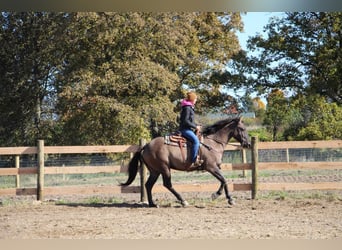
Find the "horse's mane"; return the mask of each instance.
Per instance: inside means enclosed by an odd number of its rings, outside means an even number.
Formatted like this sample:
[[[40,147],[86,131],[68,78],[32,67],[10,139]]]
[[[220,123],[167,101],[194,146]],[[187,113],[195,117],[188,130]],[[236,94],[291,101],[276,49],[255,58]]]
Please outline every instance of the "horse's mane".
[[[206,126],[202,131],[202,133],[204,136],[214,134],[218,131],[224,127],[228,124],[241,118],[229,118],[222,120],[218,121],[215,123],[211,125]]]

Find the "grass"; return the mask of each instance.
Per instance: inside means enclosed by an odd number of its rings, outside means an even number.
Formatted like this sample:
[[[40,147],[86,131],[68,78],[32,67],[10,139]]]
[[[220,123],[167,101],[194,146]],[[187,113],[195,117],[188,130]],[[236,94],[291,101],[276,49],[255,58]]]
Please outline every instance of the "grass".
[[[299,176],[309,176],[324,175],[328,175],[341,174],[342,172],[342,171],[337,169],[327,170],[322,170],[308,169],[302,170],[295,169],[291,170],[259,170],[258,175],[259,177],[263,177],[282,176],[290,176],[294,177]]]
[[[66,175],[60,174],[50,175],[46,175],[44,182],[45,186],[54,186],[83,185],[104,184],[102,185],[114,184],[118,184],[119,182],[123,182],[126,178],[126,174],[118,173],[111,174],[105,173],[100,173],[98,174],[70,174]],[[25,188],[36,187],[37,185],[37,175],[24,175],[20,176],[20,186]],[[15,188],[15,176],[0,176],[0,188]]]
[[[125,173],[101,173],[97,174],[71,174],[67,175],[59,174],[45,176],[45,186],[61,186],[84,185],[116,185],[127,180],[127,176]],[[263,178],[285,176],[293,177],[302,176],[308,177],[309,176],[327,176],[334,175],[339,176],[342,174],[342,170],[260,170],[258,174],[258,178]],[[193,183],[214,182],[217,180],[212,175],[207,172],[199,171],[190,172],[172,171],[172,182],[175,183],[189,182]],[[20,186],[25,188],[36,187],[37,183],[37,175],[22,175],[20,178]],[[0,188],[4,189],[7,188],[15,188],[15,176],[0,176]],[[222,171],[227,180],[242,179],[242,171]],[[246,176],[245,178],[246,182],[250,182],[251,172],[246,170]],[[139,173],[135,180],[135,182],[131,185],[139,185]],[[157,183],[159,184],[163,181],[160,176]]]
[[[279,200],[296,199],[300,200],[303,199],[324,200],[330,202],[338,201],[342,201],[342,192],[340,191],[325,191],[313,190],[311,191],[267,191],[259,192],[258,197],[258,199],[275,200]]]
[[[71,204],[76,205],[102,205],[121,204],[125,202],[125,200],[124,199],[117,197],[109,197],[95,196],[91,196],[76,202],[62,199],[55,202],[56,205],[67,205]]]
[[[116,173],[112,174],[108,173],[100,173],[98,174],[70,174],[66,175],[60,174],[50,175],[46,175],[44,182],[45,186],[53,186],[51,187],[60,186],[85,185],[94,185],[98,184],[105,185],[116,185],[122,182],[126,182],[127,176],[125,173]],[[188,172],[172,171],[172,179],[173,183],[185,182],[189,182],[200,183],[211,181],[217,181],[212,175],[207,172]],[[21,175],[20,178],[20,186],[25,188],[36,187],[37,179],[37,175]],[[0,176],[0,188],[15,188],[15,176]],[[241,173],[238,171],[231,171],[223,173],[227,179],[231,179],[238,178]],[[133,184],[131,185],[139,185],[139,173]],[[158,180],[158,184],[162,182],[161,176]]]

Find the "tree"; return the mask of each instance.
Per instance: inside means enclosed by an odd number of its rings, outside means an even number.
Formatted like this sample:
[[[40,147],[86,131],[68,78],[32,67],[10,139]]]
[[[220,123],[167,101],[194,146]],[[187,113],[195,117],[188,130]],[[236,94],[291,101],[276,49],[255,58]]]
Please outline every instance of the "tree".
[[[53,86],[54,80],[62,62],[62,54],[59,46],[65,26],[66,16],[60,13],[34,13],[30,12],[20,13],[16,13],[2,12],[0,16],[0,89],[0,145],[20,145],[24,144],[29,145],[35,144],[38,138],[50,138],[54,119],[53,115],[54,103],[56,96],[55,90]]]
[[[162,118],[166,120],[175,120],[174,107],[169,98],[177,86],[175,84],[178,80],[176,73],[172,70],[179,62],[173,51],[178,51],[176,42],[184,46],[183,37],[177,30],[173,32],[167,24],[170,20],[163,13],[155,18],[150,14],[126,13],[78,13],[70,27],[70,36],[74,38],[69,40],[68,48],[77,50],[69,55],[60,81],[59,98],[59,107],[61,111],[61,119],[66,132],[63,136],[64,143],[79,144],[103,144],[136,143],[141,136],[148,137],[148,122],[152,119],[160,123]]]
[[[223,103],[207,101],[219,97],[219,87],[207,83],[213,69],[221,69],[237,47],[238,42],[232,31],[238,28],[238,14],[226,15],[206,13],[77,13],[74,21],[70,28],[70,43],[66,46],[71,50],[76,49],[75,53],[71,53],[67,59],[60,82],[59,95],[59,107],[61,111],[61,120],[66,132],[63,137],[64,143],[78,144],[101,143],[136,143],[141,136],[149,137],[149,130],[151,126],[160,132],[176,128],[177,124],[178,106],[174,104],[181,98],[188,89],[196,89],[201,97],[201,102],[214,107]],[[86,50],[80,53],[79,49]]]
[[[260,97],[256,97],[252,99],[253,106],[253,110],[255,113],[257,118],[263,121],[263,120],[265,116],[266,110],[266,106],[264,102],[262,101]]]
[[[297,95],[291,102],[291,118],[289,121],[289,127],[285,130],[284,135],[288,140],[321,140],[342,139],[342,107],[334,103],[328,103],[322,96],[317,95],[306,98],[301,95]]]
[[[279,132],[284,128],[287,123],[287,122],[289,115],[289,105],[287,100],[285,97],[283,92],[278,89],[274,89],[269,95],[267,99],[268,104],[267,107],[264,121],[264,125],[268,127],[272,134],[272,140],[275,141],[281,139]]]
[[[3,114],[0,119],[1,145],[34,144],[37,138],[45,138],[48,144],[101,144],[136,143],[139,137],[150,137],[152,127],[161,132],[173,129],[177,125],[176,118],[180,108],[176,104],[189,89],[196,90],[201,98],[198,108],[202,110],[220,107],[226,100],[219,82],[215,82],[213,76],[223,68],[239,48],[237,37],[235,31],[241,29],[240,13],[56,13],[36,12],[14,13],[3,12],[1,16],[0,40],[2,45],[0,49],[0,83],[2,90],[0,94],[0,110]]]
[[[338,104],[342,103],[342,36],[342,12],[331,12],[327,13],[323,12],[290,12],[283,19],[273,18],[265,28],[267,35],[266,39],[259,35],[249,39],[248,44],[248,48],[252,50],[260,50],[260,55],[247,58],[241,57],[239,61],[249,68],[248,72],[249,76],[244,78],[246,84],[250,87],[262,91],[272,88],[291,89],[294,93],[318,94]]]

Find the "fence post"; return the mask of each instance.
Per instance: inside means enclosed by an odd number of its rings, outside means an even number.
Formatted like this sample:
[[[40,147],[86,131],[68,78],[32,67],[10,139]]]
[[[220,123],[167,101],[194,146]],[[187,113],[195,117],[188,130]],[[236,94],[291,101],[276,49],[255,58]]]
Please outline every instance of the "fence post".
[[[38,167],[37,186],[37,200],[41,201],[43,200],[44,192],[43,194],[44,188],[44,148],[44,140],[38,140]]]
[[[143,203],[145,203],[147,200],[147,195],[145,186],[146,180],[147,171],[146,168],[145,164],[142,161],[140,171],[140,191],[141,197],[140,201]],[[140,147],[143,147],[146,143],[144,139],[140,139]]]
[[[255,199],[257,195],[258,183],[258,137],[254,136],[256,137],[252,137],[251,143],[252,149],[251,153],[252,161],[252,199]]]
[[[246,149],[242,148],[241,151],[241,157],[242,163],[247,163]],[[244,179],[246,176],[246,171],[245,168],[242,172],[242,175]]]
[[[18,168],[18,173],[19,171],[20,165],[20,157],[21,156],[17,155],[15,157],[15,166],[17,170]],[[20,188],[20,177],[19,173],[16,175],[16,188]]]

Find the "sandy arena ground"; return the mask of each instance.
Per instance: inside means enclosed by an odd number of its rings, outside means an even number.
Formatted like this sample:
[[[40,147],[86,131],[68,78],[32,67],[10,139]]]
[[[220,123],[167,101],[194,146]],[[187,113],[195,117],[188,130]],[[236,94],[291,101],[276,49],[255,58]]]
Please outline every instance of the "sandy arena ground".
[[[108,202],[108,198],[95,202],[85,202],[83,198],[63,197],[61,203],[61,198],[51,198],[44,202],[36,202],[34,197],[26,197],[24,201],[14,199],[10,202],[0,199],[0,239],[158,239],[342,239],[342,200],[338,198],[299,198],[283,197],[261,198],[257,200],[250,200],[246,194],[239,192],[233,194],[236,198],[236,205],[230,208],[223,197],[215,201],[209,201],[210,194],[202,194],[187,193],[183,195],[189,202],[191,206],[184,208],[174,202],[173,196],[169,194],[158,194],[154,197],[159,200],[160,208],[148,208],[138,203],[140,196],[136,194],[125,195],[121,202]]]

